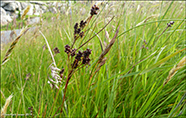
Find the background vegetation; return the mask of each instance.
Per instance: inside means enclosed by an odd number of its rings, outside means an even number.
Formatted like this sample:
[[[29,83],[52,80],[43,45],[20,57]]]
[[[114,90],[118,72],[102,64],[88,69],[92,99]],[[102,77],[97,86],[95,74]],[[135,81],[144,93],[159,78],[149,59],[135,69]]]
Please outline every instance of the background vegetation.
[[[87,40],[98,31],[114,16],[114,20],[99,34],[80,50],[88,48],[92,50],[90,66],[86,66],[75,73],[72,77],[67,88],[66,99],[66,106],[61,114],[56,114],[56,116],[75,117],[165,117],[182,117],[186,116],[186,70],[185,66],[176,71],[176,73],[167,84],[163,85],[170,73],[169,72],[174,66],[178,64],[185,55],[185,9],[184,2],[139,2],[116,2],[112,5],[106,6],[107,3],[99,4],[100,11],[98,15],[93,17],[90,23],[91,28],[83,41]],[[1,109],[5,103],[6,99],[9,95],[13,94],[12,100],[7,110],[7,114],[33,114],[33,116],[44,117],[53,116],[62,103],[63,92],[65,84],[65,78],[59,90],[54,88],[52,89],[48,83],[48,78],[51,74],[50,65],[52,61],[48,48],[44,48],[46,43],[42,36],[37,29],[32,32],[28,32],[20,39],[6,63],[1,66]],[[61,53],[55,55],[55,60],[58,68],[68,70],[67,57],[64,46],[67,44],[71,45],[73,41],[74,24],[86,19],[90,15],[91,3],[83,4],[77,2],[72,4],[72,14],[58,14],[54,16],[50,14],[43,19],[43,23],[39,24],[39,28],[47,38],[51,49],[58,47]],[[109,42],[108,33],[111,40],[115,33],[118,22],[120,27],[118,36],[116,41],[107,55],[107,61],[95,76],[90,80],[90,73],[96,60],[102,52],[101,45],[104,49]],[[1,61],[10,45],[10,44],[1,47]],[[78,40],[75,45],[76,49],[80,45],[82,40]],[[170,21],[174,21],[174,24],[166,29],[167,25]],[[83,15],[81,10],[83,7],[87,11]],[[68,72],[66,70],[63,74],[67,76]],[[26,79],[28,73],[32,76]],[[90,81],[91,87],[88,87]],[[33,111],[29,109],[32,107]]]

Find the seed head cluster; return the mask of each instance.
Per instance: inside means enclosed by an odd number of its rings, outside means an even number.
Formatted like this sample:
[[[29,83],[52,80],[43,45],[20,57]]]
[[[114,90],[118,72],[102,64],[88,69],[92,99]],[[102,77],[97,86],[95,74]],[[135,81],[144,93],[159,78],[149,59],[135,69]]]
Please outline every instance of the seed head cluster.
[[[99,10],[99,6],[98,8],[96,5],[92,6],[90,14],[91,16],[86,20],[82,20],[78,23],[76,22],[74,26],[74,41],[72,45],[73,46],[65,45],[65,50],[63,50],[67,53],[68,57],[70,57],[72,59],[71,64],[72,69],[75,69],[83,65],[89,64],[91,60],[90,61],[89,55],[90,55],[92,50],[91,49],[87,49],[81,52],[82,51],[77,51],[77,49],[73,48],[73,47],[75,43],[78,38],[82,38],[84,35],[84,31],[82,30],[86,27],[85,26],[89,24],[90,20],[91,19],[93,15],[97,15],[97,11]],[[62,75],[64,70],[61,70],[60,75]],[[57,53],[57,50],[56,51]]]
[[[171,22],[167,23],[167,26],[170,27],[174,24],[174,21],[169,21]]]
[[[78,28],[78,24],[77,22],[74,26],[74,39],[76,39],[78,35],[82,38],[84,36],[84,32],[82,31],[84,27],[85,27],[87,22],[82,20],[79,25],[79,26]]]
[[[80,65],[83,64],[89,64],[90,60],[89,55],[91,54],[91,50],[89,49],[85,49],[87,50],[83,51],[83,54],[81,51],[77,51],[79,52],[77,53],[74,61],[72,65],[73,68],[77,68],[79,65],[79,62],[81,62],[83,63],[80,63]]]
[[[92,15],[90,16],[97,15],[97,10],[99,10],[99,6],[98,8],[95,4],[94,6],[92,6],[90,14]]]
[[[55,54],[60,53],[59,49],[57,48],[59,47],[55,47],[53,50]]]
[[[71,50],[69,45],[66,45],[65,47],[65,51],[67,54],[71,53]]]
[[[89,64],[90,60],[89,55],[90,55],[92,50],[91,49],[87,49],[84,51],[83,52],[79,51],[77,52],[79,53],[76,53],[77,49],[73,48],[75,49],[71,49],[69,45],[66,45],[65,47],[65,51],[69,56],[70,54],[72,58],[73,57],[75,56],[75,58],[72,65],[72,69],[73,67],[74,69],[83,64],[86,64],[84,65]]]

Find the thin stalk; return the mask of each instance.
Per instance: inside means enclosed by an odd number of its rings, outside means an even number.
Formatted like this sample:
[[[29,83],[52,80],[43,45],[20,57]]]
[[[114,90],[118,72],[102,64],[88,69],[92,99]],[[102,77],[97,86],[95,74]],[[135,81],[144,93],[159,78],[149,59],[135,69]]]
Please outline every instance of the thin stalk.
[[[97,33],[84,43],[78,48],[77,49],[77,50],[84,46],[86,44],[92,39],[96,36],[104,29],[105,29],[106,26],[112,21],[115,16],[113,16],[109,22]]]
[[[54,57],[51,50],[48,42],[46,38],[43,33],[39,30],[39,31],[42,35],[44,38],[48,48],[52,58],[53,62],[55,66],[56,67],[57,67],[56,64]]]
[[[63,98],[62,103],[55,113],[53,117],[54,118],[55,114],[56,115],[60,108],[61,108],[61,112],[59,113],[62,113],[62,107],[64,103],[66,94],[66,92],[70,78],[72,77],[72,74],[73,70],[71,70],[69,74],[68,73],[68,77],[65,85],[64,95]]]

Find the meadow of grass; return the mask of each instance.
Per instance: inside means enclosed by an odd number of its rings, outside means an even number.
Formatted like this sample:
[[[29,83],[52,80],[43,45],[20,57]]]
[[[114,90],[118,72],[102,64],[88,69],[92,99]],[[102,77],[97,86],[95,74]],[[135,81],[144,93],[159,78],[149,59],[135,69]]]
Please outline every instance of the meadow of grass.
[[[57,46],[60,52],[54,56],[56,66],[60,69],[65,68],[63,75],[67,77],[69,73],[68,70],[69,69],[67,55],[64,51],[67,44],[71,46],[73,42],[74,25],[90,16],[90,10],[93,4],[90,3],[84,4],[77,2],[72,4],[72,14],[59,14],[54,16],[49,23],[46,17],[35,32],[27,32],[18,42],[9,57],[9,60],[1,66],[1,110],[6,100],[12,94],[13,96],[5,114],[25,115],[25,117],[51,117],[55,115],[57,117],[182,117],[186,116],[186,71],[185,60],[182,61],[181,66],[179,63],[181,59],[185,57],[185,9],[184,2],[171,1],[157,2],[135,2],[116,2],[112,5],[106,6],[106,4],[99,4],[99,14],[94,16],[90,22],[89,26],[90,30],[86,33],[85,38],[78,39],[73,47],[77,48],[83,43],[95,34],[108,23],[111,18],[115,16],[108,26],[88,43],[80,49],[82,51],[88,48],[92,50],[90,57],[90,64],[80,69],[73,74],[68,84],[65,99],[65,104],[61,106],[63,100],[65,84],[67,78],[63,78],[62,83],[59,89],[52,88],[48,82],[51,72],[50,66],[53,62],[45,40],[39,30],[44,34],[52,50]],[[119,23],[119,32],[115,42],[106,56],[107,60],[97,73],[91,77],[91,73],[99,57],[115,34]],[[176,65],[180,65],[180,68],[176,70],[174,74],[168,82],[164,84],[165,81],[171,73],[170,72]],[[1,47],[1,60],[3,60],[5,53],[9,48],[10,44]],[[173,20],[175,23],[168,28],[166,24]],[[82,14],[80,9],[86,8],[86,13]],[[64,112],[61,113],[61,107]],[[60,109],[56,114],[59,107]]]

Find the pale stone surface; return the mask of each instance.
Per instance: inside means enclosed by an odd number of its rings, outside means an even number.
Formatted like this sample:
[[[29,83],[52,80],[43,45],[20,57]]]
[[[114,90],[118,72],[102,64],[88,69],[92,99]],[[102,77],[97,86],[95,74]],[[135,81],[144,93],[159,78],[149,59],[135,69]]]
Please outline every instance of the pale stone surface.
[[[57,9],[55,7],[51,7],[50,9],[49,7],[49,11],[53,13],[57,13]]]
[[[39,15],[43,13],[49,12],[56,13],[57,13],[59,9],[59,11],[64,14],[66,13],[67,6],[68,6],[65,2],[63,3],[50,1],[46,2],[38,1],[24,1],[6,0],[0,1],[1,3],[1,25],[3,26],[7,24],[9,22],[11,22],[13,17],[16,16],[16,18],[18,18],[18,14],[22,15],[25,8],[29,5],[31,6],[29,12],[28,11],[27,15]],[[85,11],[84,9],[81,9],[81,13],[82,15],[86,12]]]
[[[7,24],[7,23],[12,21],[12,18],[7,14],[5,10],[1,7],[1,26],[3,26]]]
[[[20,2],[22,10],[23,10],[31,3],[24,2]]]
[[[41,1],[30,1],[30,3],[35,4],[42,5],[46,5],[46,3]]]
[[[15,2],[11,2],[9,3],[4,7],[3,7],[5,10],[14,12],[18,7],[16,3]]]
[[[1,15],[6,15],[6,11],[1,7]]]
[[[22,10],[22,8],[20,2],[16,1],[15,0],[15,5],[16,3],[17,7],[16,9],[20,11]]]
[[[39,14],[44,12],[43,11],[40,7],[40,6],[36,4],[35,6],[34,4],[35,10],[34,15],[41,15]]]

